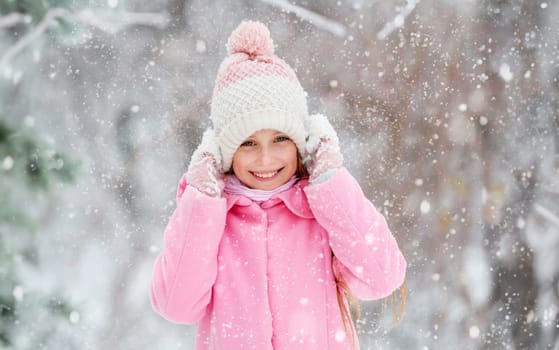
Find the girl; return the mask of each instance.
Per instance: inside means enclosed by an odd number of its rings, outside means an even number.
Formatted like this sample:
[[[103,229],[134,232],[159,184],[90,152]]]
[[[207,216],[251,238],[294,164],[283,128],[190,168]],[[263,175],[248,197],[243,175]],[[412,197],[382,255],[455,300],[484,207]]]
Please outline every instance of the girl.
[[[356,334],[343,296],[347,291],[362,299],[382,298],[390,294],[404,282],[406,263],[383,217],[366,198],[355,180],[343,166],[336,133],[324,115],[308,115],[306,96],[293,70],[273,53],[273,45],[267,28],[259,22],[243,22],[230,36],[227,46],[230,55],[219,68],[211,104],[212,129],[206,131],[199,146],[192,156],[188,170],[179,183],[176,208],[165,231],[164,247],[155,264],[151,284],[151,302],[157,312],[174,323],[199,323],[195,349],[349,349],[358,347]]]

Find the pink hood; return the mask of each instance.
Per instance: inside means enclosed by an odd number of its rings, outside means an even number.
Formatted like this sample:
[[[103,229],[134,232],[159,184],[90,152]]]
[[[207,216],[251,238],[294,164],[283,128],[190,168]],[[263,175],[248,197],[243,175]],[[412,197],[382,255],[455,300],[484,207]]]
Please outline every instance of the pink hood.
[[[350,349],[350,341],[346,335],[337,301],[334,275],[346,282],[354,295],[362,299],[375,299],[387,296],[402,284],[405,276],[406,262],[383,217],[366,198],[355,180],[344,168],[326,182],[314,185],[302,180],[288,190],[258,205],[245,197],[232,195],[222,198],[211,198],[186,185],[184,178],[179,185],[176,208],[166,228],[164,247],[155,264],[151,285],[151,301],[155,310],[168,320],[178,323],[199,323],[196,349]]]

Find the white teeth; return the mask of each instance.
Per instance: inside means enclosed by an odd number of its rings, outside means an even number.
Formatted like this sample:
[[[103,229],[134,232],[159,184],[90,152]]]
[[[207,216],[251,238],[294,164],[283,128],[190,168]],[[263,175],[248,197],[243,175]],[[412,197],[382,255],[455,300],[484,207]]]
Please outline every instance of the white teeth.
[[[275,172],[258,173],[253,173],[256,177],[263,178],[270,178],[276,175],[277,173],[277,171],[273,171]]]

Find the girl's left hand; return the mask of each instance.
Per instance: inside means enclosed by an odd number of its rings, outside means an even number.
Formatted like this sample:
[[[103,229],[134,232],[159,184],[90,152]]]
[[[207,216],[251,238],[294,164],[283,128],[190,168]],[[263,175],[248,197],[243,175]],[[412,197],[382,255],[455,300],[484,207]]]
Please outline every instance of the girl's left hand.
[[[325,116],[320,114],[305,117],[305,127],[308,133],[307,142],[306,147],[310,157],[304,162],[310,176],[310,182],[314,183],[323,181],[343,165],[343,157],[339,148],[339,140],[336,132]]]
[[[198,189],[201,192],[212,197],[220,197],[224,186],[223,179],[224,175],[221,171],[221,161],[218,144],[213,130],[209,128],[203,134],[201,143],[192,155],[188,169],[185,175],[187,183]]]

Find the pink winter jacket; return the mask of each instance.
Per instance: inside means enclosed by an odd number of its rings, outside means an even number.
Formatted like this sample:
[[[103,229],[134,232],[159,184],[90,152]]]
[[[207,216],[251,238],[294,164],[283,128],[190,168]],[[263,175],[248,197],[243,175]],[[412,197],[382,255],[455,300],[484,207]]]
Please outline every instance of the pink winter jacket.
[[[349,334],[346,338],[336,294],[335,275],[346,283],[355,296],[362,299],[375,299],[387,296],[402,284],[405,276],[406,262],[383,217],[366,198],[354,178],[343,167],[324,183],[310,185],[306,180],[300,181],[291,188],[260,204],[242,196],[227,195],[223,198],[212,198],[201,193],[181,180],[176,208],[165,231],[164,246],[156,261],[151,282],[151,301],[155,310],[169,321],[188,324],[199,323],[195,349],[237,350],[242,349],[350,349]]]

